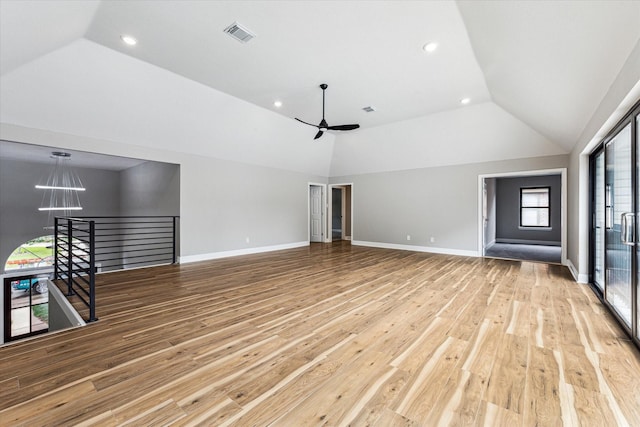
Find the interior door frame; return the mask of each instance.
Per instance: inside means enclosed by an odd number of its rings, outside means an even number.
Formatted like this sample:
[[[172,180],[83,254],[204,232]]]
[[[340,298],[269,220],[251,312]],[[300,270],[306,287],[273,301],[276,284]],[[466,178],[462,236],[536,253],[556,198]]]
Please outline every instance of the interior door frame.
[[[339,189],[340,197],[340,240],[343,240],[345,235],[345,217],[344,219],[345,211],[345,205],[346,191],[345,187],[339,186],[330,185],[327,193],[331,195],[329,199],[328,197],[329,203],[328,216],[329,222],[328,220],[329,225],[328,230],[332,231],[331,232],[331,241],[335,240],[334,239],[333,234],[335,230],[334,225],[334,219],[333,215],[334,209],[334,191]]]
[[[322,241],[326,243],[327,233],[327,188],[327,184],[323,183],[308,182],[307,189],[307,242],[311,245],[311,240],[310,236],[311,230],[311,210],[310,206],[311,202],[311,186],[317,186],[321,187],[321,216],[324,216],[321,220],[322,232]]]
[[[350,204],[351,220],[351,225],[350,229],[351,233],[350,240],[355,240],[354,235],[354,221],[353,188],[353,181],[348,183],[337,183],[329,185],[329,192],[332,192],[333,188],[342,188],[342,239],[345,240],[345,220],[344,215],[346,207],[345,198],[346,196],[345,187],[349,186],[351,190],[351,194],[349,204]],[[328,213],[327,215],[328,221],[331,221],[332,215],[332,197],[328,207]],[[327,242],[331,242],[332,240],[331,236],[328,236]]]
[[[567,168],[556,168],[552,169],[530,170],[499,173],[482,174],[478,175],[478,253],[480,257],[484,256],[484,181],[488,178],[523,177],[546,175],[561,175],[561,265],[567,265]]]

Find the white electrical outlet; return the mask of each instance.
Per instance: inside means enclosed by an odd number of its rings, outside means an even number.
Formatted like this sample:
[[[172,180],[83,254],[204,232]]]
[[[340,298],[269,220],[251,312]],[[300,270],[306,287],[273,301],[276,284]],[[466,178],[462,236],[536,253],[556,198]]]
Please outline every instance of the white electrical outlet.
[[[409,235],[408,234],[406,238],[408,242],[409,241],[411,240],[411,236]]]
[[[248,237],[246,237],[245,241],[246,239],[246,243],[250,243],[250,238]]]
[[[430,243],[435,243],[435,237],[431,236],[433,237],[430,237]]]

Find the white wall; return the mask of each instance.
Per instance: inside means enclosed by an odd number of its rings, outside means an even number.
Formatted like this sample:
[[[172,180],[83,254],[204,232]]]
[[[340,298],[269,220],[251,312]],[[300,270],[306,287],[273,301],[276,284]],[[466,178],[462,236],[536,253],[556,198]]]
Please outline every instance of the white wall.
[[[423,117],[338,135],[336,139],[331,166],[331,176],[338,176],[453,165],[566,154],[565,150],[546,138],[500,107],[491,102],[468,106]]]

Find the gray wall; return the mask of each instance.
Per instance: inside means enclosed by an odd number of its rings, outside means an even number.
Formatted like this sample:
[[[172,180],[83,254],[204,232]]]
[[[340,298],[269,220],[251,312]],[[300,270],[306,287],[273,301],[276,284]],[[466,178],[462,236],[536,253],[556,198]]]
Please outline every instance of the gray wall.
[[[180,169],[179,165],[155,162],[146,162],[120,172],[121,204],[120,215],[125,217],[130,216],[179,216],[180,208]],[[122,264],[124,268],[139,267],[158,264],[158,260],[166,260],[168,248],[167,239],[155,240],[156,244],[148,242],[141,246],[132,246],[136,241],[130,240],[121,253]],[[176,248],[176,253],[179,257],[179,221],[177,221]],[[140,238],[133,229],[123,231],[132,238]],[[164,232],[168,230],[157,229],[153,231]],[[161,221],[169,221],[166,217]]]
[[[45,180],[51,166],[45,164],[11,160],[0,158],[0,269],[4,269],[7,258],[19,245],[29,240],[40,236],[52,234],[52,230],[44,230],[45,226],[53,225],[54,215],[49,212],[40,212],[37,208],[42,204],[43,191],[33,187],[43,175]],[[119,176],[118,172],[95,169],[75,168],[82,180],[83,184],[87,190],[80,194],[80,201],[83,207],[81,216],[102,215],[118,215],[120,206],[120,195]]]
[[[185,156],[181,161],[181,256],[206,256],[213,253],[304,242],[309,240],[308,231],[308,182],[325,183],[327,178],[199,156]]]
[[[419,169],[413,170],[359,175],[331,178],[330,182],[353,182],[352,193],[354,206],[353,215],[353,239],[359,241],[443,248],[478,253],[478,175],[497,173],[562,168],[567,167],[568,155],[561,155],[504,161]],[[411,240],[407,242],[406,235],[411,235]],[[436,242],[430,242],[430,237],[434,237]]]
[[[146,162],[120,172],[120,215],[127,216],[151,216],[155,215],[180,216],[180,166],[174,164],[154,162]]]
[[[496,242],[523,243],[557,245],[561,245],[561,175],[549,175],[547,176],[536,176],[501,178],[496,178]],[[523,228],[519,226],[520,217],[520,189],[524,187],[550,187],[550,225],[548,229]]]

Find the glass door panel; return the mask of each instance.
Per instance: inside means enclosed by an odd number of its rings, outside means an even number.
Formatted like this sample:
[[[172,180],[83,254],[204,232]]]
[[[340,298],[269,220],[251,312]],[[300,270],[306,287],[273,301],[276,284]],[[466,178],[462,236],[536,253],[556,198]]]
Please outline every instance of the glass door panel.
[[[48,331],[49,324],[48,311],[49,306],[48,301],[48,281],[46,277],[28,276],[20,276],[22,277],[4,278],[5,294],[5,330],[4,341],[9,341]]]
[[[636,269],[637,273],[636,282],[636,337],[640,339],[640,246],[636,245]],[[640,181],[640,114],[637,115],[635,120],[636,146],[636,179]],[[640,210],[640,183],[637,183],[636,187],[637,191],[636,196],[636,205],[638,210]],[[640,227],[636,225],[636,242],[640,242]],[[639,212],[636,212],[636,219],[640,220]]]
[[[631,272],[632,262],[633,236],[629,236],[629,230],[633,229],[634,220],[633,216],[632,183],[631,127],[630,123],[610,141],[606,146],[605,191],[605,225],[606,251],[605,255],[606,273],[605,294],[606,298],[627,325],[631,326],[632,309],[631,304],[632,276]]]
[[[595,157],[594,166],[594,216],[593,232],[594,244],[594,265],[593,276],[594,284],[602,291],[604,291],[605,277],[605,263],[604,265],[605,243],[605,174],[604,151],[600,151]]]

